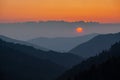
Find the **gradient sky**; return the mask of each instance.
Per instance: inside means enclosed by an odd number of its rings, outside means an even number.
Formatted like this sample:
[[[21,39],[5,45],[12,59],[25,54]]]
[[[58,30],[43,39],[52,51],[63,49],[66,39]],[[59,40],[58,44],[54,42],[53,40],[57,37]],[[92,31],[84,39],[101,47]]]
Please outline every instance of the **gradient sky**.
[[[21,22],[28,21],[49,20],[57,20],[74,21],[82,20],[87,21],[96,21],[100,22],[107,23],[111,22],[116,23],[120,22],[120,0],[0,0],[0,22]]]

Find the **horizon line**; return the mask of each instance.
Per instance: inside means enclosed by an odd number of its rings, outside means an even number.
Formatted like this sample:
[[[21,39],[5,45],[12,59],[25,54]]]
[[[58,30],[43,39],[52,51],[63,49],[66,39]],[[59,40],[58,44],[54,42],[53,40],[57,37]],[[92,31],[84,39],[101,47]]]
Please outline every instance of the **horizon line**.
[[[105,22],[93,21],[89,21],[81,20],[73,21],[59,20],[42,20],[34,21],[36,20],[32,21],[33,20],[29,21],[30,20],[26,21],[19,21],[17,22],[13,21],[9,21],[7,22],[3,21],[1,22],[0,20],[0,24],[15,24],[19,23],[17,24],[22,23],[39,23],[44,22],[42,23],[49,22],[60,22],[73,23],[81,23],[79,22],[84,23],[90,23],[103,24],[120,24],[120,22],[112,22],[114,23],[110,22]]]

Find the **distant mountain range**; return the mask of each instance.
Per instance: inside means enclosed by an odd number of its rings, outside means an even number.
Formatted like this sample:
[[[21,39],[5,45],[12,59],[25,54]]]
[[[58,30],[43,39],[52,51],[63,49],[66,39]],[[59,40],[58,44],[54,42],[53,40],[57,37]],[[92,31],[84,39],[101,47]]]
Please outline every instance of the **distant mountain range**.
[[[57,79],[58,80],[119,80],[120,78],[119,76],[120,72],[120,42],[117,43],[116,42],[113,46],[112,44],[112,47],[107,51],[108,50],[104,51],[97,56],[96,56],[89,58],[78,65],[77,65],[71,69],[69,70]]]
[[[42,37],[29,40],[28,42],[29,42],[36,45],[44,47],[48,49],[60,52],[66,52],[77,46],[77,45],[87,41],[98,35],[97,33],[93,33],[95,34],[84,35],[86,36],[72,37],[67,37],[69,38],[65,37],[53,38],[45,38],[43,37],[42,39]]]
[[[15,39],[24,40],[24,41],[27,40],[33,39],[39,37],[37,38],[42,37],[68,37],[81,36],[94,33],[104,34],[111,33],[115,33],[120,31],[120,23],[104,23],[94,22],[90,21],[92,22],[77,21],[73,22],[57,21],[41,21],[39,22],[31,22],[15,23],[6,23],[0,24],[0,33],[1,35],[5,35],[9,37],[11,37]],[[82,32],[84,33],[78,33],[74,30],[79,27],[82,27],[84,31]]]
[[[120,33],[116,33],[114,34],[105,34],[99,35],[88,41],[82,44],[81,44],[69,51],[71,53],[77,54],[77,55],[85,57],[89,57],[94,56],[101,52],[101,51],[106,50],[110,48],[110,46],[119,41],[120,41]]]

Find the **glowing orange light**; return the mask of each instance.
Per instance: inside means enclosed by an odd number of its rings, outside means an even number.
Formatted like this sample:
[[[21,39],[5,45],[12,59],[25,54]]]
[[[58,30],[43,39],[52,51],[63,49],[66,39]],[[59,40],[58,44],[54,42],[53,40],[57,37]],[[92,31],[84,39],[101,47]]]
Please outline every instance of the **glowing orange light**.
[[[80,33],[83,32],[83,28],[79,27],[77,29],[76,27],[76,32]]]

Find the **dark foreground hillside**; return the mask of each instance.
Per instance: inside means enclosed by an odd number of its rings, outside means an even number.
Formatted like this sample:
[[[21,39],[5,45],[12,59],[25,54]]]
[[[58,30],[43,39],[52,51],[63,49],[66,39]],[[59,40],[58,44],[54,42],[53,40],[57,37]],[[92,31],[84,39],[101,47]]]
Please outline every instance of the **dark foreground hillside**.
[[[66,67],[66,69],[68,69],[74,66],[75,65],[80,63],[83,59],[83,58],[77,55],[69,53],[62,53],[49,50],[46,50],[41,47],[37,46],[36,48],[36,45],[32,45],[29,43],[23,41],[19,41],[14,39],[9,38],[5,36],[0,36],[0,40],[1,39],[5,42],[7,43],[4,45],[10,48],[14,48],[16,50],[26,53],[26,54],[34,56],[41,59],[46,59],[51,61],[55,63],[64,67]],[[3,44],[2,41],[1,43]]]
[[[74,67],[70,70],[68,71],[56,80],[120,80],[120,76],[119,78],[120,74],[120,42],[115,44],[109,49],[111,50],[107,51],[104,51],[97,56],[93,57],[90,58],[85,61],[84,61],[80,64]]]
[[[64,78],[60,80],[120,80],[120,76],[119,78],[120,74],[120,57],[118,58],[111,58],[109,59],[105,62],[101,64],[97,65],[92,65],[91,68],[82,72],[79,72],[79,73],[67,78],[68,79],[64,79]]]
[[[21,46],[17,44],[10,43],[0,40],[0,80],[50,80],[56,77],[62,73],[64,72],[65,68],[57,64],[45,59],[40,59],[39,57],[33,56],[33,55],[26,52],[26,53],[16,48]],[[14,47],[10,47],[13,45],[15,45]],[[25,47],[23,46],[22,46],[23,48]]]

